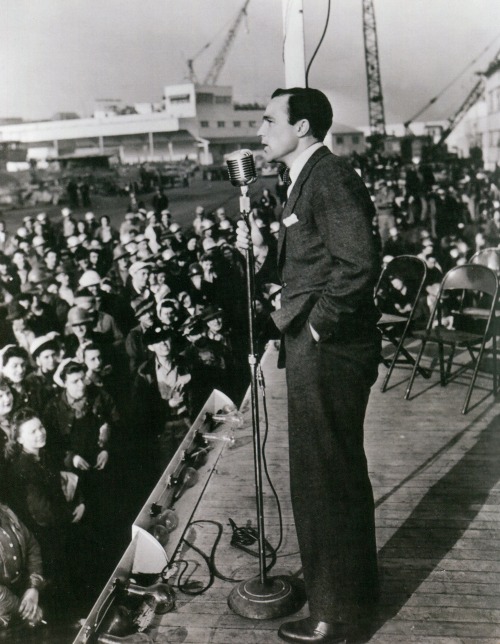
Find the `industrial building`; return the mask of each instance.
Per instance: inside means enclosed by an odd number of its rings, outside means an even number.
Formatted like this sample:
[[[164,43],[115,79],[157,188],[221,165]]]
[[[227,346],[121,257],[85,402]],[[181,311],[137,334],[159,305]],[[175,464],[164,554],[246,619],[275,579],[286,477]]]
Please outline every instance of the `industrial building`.
[[[146,161],[175,162],[188,158],[204,165],[222,162],[225,154],[242,147],[253,149],[261,148],[257,132],[265,107],[254,105],[238,105],[234,100],[231,86],[200,85],[192,81],[181,84],[165,86],[162,104],[157,105],[141,103],[133,107],[135,113],[119,114],[116,105],[111,104],[96,110],[92,118],[54,120],[0,125],[0,143],[21,145],[27,152],[27,159],[41,161],[70,154],[118,152],[122,163],[138,163]],[[334,152],[344,155],[365,150],[364,134],[355,128],[334,123],[331,133],[331,147]]]

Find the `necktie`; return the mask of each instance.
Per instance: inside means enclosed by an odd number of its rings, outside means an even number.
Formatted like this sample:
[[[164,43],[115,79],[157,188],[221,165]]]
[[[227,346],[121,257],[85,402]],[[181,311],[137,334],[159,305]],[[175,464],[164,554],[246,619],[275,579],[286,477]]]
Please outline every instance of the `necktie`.
[[[287,187],[291,185],[290,170],[287,166],[283,165],[280,169],[279,171],[280,177],[284,185]]]

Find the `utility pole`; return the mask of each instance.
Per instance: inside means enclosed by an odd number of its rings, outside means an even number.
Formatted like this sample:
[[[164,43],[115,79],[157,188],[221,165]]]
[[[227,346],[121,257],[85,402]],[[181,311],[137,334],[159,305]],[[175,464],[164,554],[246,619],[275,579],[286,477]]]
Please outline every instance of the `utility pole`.
[[[282,0],[283,22],[283,54],[285,70],[285,87],[305,87],[306,72],[305,57],[304,21],[303,16],[303,0]]]
[[[385,125],[385,117],[378,49],[378,45],[374,7],[373,0],[362,0],[363,6],[363,27],[366,71],[368,92],[369,122],[372,137],[378,139],[384,138],[386,134]]]

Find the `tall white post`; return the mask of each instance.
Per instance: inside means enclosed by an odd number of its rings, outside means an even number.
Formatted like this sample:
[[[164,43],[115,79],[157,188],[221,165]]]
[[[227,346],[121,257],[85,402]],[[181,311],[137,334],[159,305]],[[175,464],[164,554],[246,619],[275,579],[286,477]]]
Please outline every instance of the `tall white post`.
[[[283,36],[284,44],[283,49],[285,72],[285,87],[305,87],[305,72],[306,68],[305,57],[305,44],[304,31],[303,8],[303,0],[282,0],[283,20]]]

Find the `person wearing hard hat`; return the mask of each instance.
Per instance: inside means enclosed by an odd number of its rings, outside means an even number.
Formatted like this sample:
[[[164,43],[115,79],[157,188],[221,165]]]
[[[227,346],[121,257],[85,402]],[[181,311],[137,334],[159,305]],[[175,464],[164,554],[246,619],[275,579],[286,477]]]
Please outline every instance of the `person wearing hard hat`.
[[[203,278],[204,272],[200,263],[194,262],[189,265],[188,270],[188,277],[190,282],[188,291],[194,304],[207,304],[213,300],[213,292],[212,285],[205,282]]]
[[[30,406],[40,413],[43,413],[48,402],[58,391],[58,388],[53,378],[56,369],[61,359],[61,350],[60,335],[56,332],[52,332],[45,335],[35,338],[32,342],[29,348],[32,360],[36,363],[36,370],[29,373],[26,377],[26,384],[30,391]]]
[[[66,330],[66,334],[64,340],[65,347],[64,352],[65,356],[73,358],[78,355],[79,350],[86,342],[91,341],[103,346],[105,345],[104,339],[100,333],[93,331],[93,327],[95,323],[95,315],[92,311],[86,310],[77,306],[75,306],[68,311]]]
[[[140,429],[141,435],[138,439],[153,448],[156,471],[161,472],[170,461],[174,455],[190,427],[191,410],[191,375],[184,360],[175,347],[175,338],[171,331],[155,324],[144,333],[144,340],[148,353],[146,360],[140,365],[133,385],[134,417],[137,421],[134,425]]]
[[[149,292],[148,283],[150,270],[152,265],[150,262],[140,261],[135,261],[130,266],[128,270],[129,272],[130,279],[126,287],[126,293],[130,301],[140,297],[144,299],[149,296]]]
[[[177,251],[185,248],[186,244],[186,239],[180,226],[177,222],[173,222],[169,227],[169,231],[173,236],[171,240],[171,245],[173,249]]]
[[[202,223],[205,217],[205,210],[203,206],[200,205],[195,208],[195,215],[192,222],[192,228],[196,236],[200,237],[202,234]]]
[[[102,300],[102,294],[99,287],[100,283],[92,282],[92,278],[83,279],[83,284],[90,284],[87,286],[80,286],[75,293],[75,306],[83,309],[90,313],[94,316],[93,331],[101,334],[103,340],[113,352],[120,351],[123,345],[124,337],[113,316],[101,308]],[[79,282],[82,283],[82,277]]]
[[[143,299],[139,298],[132,303],[136,324],[129,332],[125,341],[125,348],[129,361],[129,368],[132,378],[134,377],[140,364],[146,359],[147,353],[144,341],[144,333],[156,323],[155,308],[155,300],[152,298]]]
[[[11,326],[2,333],[2,344],[15,343],[27,351],[28,351],[31,343],[36,337],[29,320],[30,316],[29,310],[20,303],[17,299],[13,299],[7,306],[6,322]]]

